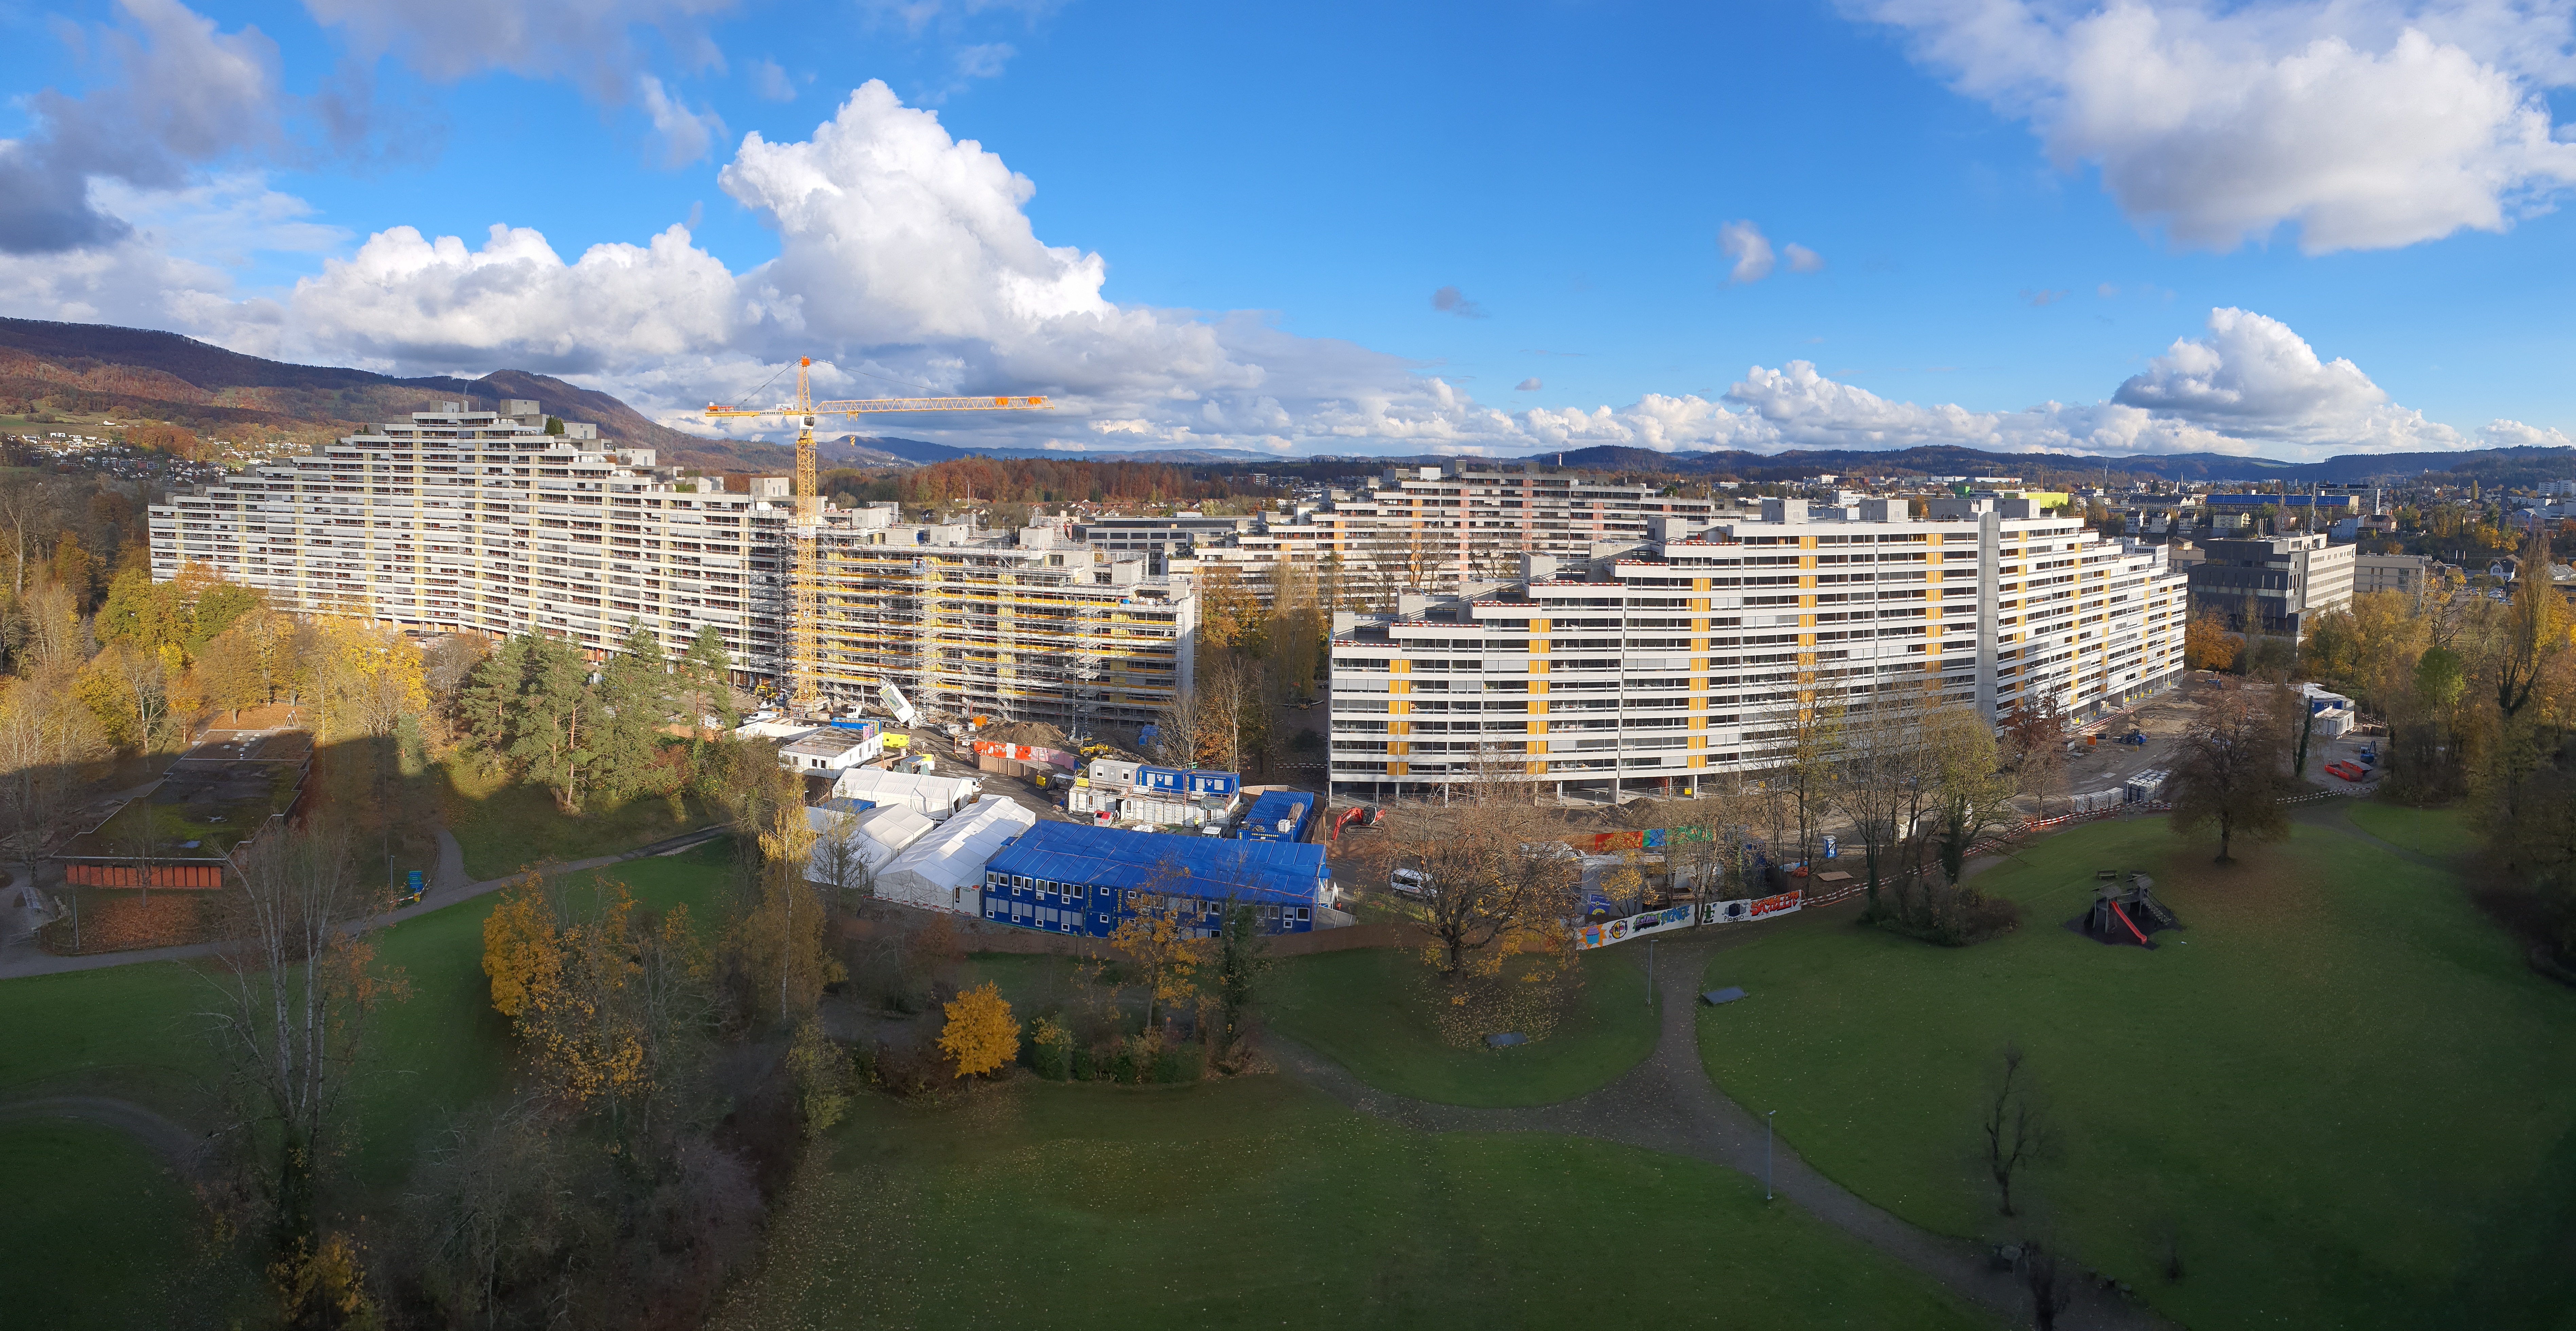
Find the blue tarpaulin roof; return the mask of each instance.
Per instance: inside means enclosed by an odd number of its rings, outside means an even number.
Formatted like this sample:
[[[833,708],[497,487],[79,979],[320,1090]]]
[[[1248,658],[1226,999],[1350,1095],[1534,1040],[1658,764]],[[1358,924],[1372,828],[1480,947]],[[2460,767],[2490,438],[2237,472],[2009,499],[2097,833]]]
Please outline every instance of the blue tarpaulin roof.
[[[1317,802],[1315,795],[1298,791],[1272,791],[1261,794],[1244,817],[1243,828],[1274,834],[1277,821],[1294,817],[1299,821],[1291,834],[1302,833],[1305,821]]]
[[[1158,889],[1188,895],[1233,897],[1263,903],[1313,904],[1325,872],[1323,846],[1299,843],[1245,841],[1043,822],[1028,830],[988,861],[986,871],[1070,884],[1139,888],[1170,871],[1186,872],[1186,886],[1177,880]]]

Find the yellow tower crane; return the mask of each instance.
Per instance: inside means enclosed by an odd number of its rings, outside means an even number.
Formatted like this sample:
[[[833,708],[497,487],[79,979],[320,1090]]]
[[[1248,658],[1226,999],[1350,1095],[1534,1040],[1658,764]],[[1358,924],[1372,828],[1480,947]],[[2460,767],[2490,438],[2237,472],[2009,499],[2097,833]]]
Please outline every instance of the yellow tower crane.
[[[770,407],[731,406],[711,403],[705,410],[710,419],[783,416],[797,419],[800,429],[796,444],[795,511],[790,530],[793,548],[787,642],[788,672],[786,703],[793,712],[806,714],[819,705],[819,653],[822,572],[817,550],[821,511],[813,429],[817,416],[848,416],[911,412],[945,412],[1048,409],[1049,403],[1043,396],[994,396],[891,398],[815,402],[809,387],[810,358],[799,358],[794,401]]]

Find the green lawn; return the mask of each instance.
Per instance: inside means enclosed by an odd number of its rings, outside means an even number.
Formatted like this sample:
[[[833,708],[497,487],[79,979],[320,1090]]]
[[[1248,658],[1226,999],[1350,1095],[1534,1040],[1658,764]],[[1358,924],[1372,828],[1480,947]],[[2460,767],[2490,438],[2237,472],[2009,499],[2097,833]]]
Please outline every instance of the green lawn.
[[[2025,1231],[1998,1215],[1975,1140],[1982,1104],[2006,1042],[2021,1044],[2065,1140],[2061,1161],[2031,1178],[2028,1228],[2056,1236],[2188,1326],[2562,1326],[2576,1286],[2576,994],[2537,977],[2448,875],[2400,861],[2357,835],[2302,824],[2288,845],[2244,851],[2240,866],[2214,869],[2206,845],[2180,846],[2159,821],[2113,821],[2047,839],[1976,881],[2025,906],[2022,930],[1978,947],[1951,951],[1824,919],[1755,939],[1712,959],[1706,982],[1747,986],[1749,1000],[1700,1014],[1702,1053],[1713,1078],[1743,1105],[1777,1110],[1780,1135],[1836,1180],[1905,1218],[1941,1232],[1999,1238]],[[2102,946],[2059,926],[2082,910],[2096,867],[2142,866],[2189,928],[2156,951]],[[2159,1257],[2168,1231],[2179,1237],[2186,1277],[2166,1284]]]
[[[448,785],[442,801],[447,825],[460,844],[470,879],[488,881],[545,861],[568,862],[625,851],[721,821],[721,817],[689,799],[640,798],[619,804],[594,796],[578,816],[560,813],[551,794],[538,786],[507,783],[473,769],[461,758],[440,769]]]
[[[0,1206],[0,1288],[6,1288],[6,1322],[23,1327],[144,1326],[162,1322],[172,1292],[167,1285],[188,1261],[190,1201],[182,1184],[151,1154],[118,1132],[84,1123],[58,1120],[23,1120],[0,1124],[0,1160],[6,1160],[6,1206]]]
[[[2478,834],[2467,825],[2463,812],[2457,808],[2424,809],[2373,800],[2351,802],[2347,809],[2353,824],[2381,840],[2430,857],[2457,860],[2473,854],[2483,844]]]
[[[1574,1098],[1610,1082],[1650,1054],[1659,1028],[1659,1007],[1647,1004],[1642,947],[1597,950],[1583,958],[1586,984],[1580,1003],[1545,1039],[1509,1049],[1458,1048],[1445,1042],[1430,1022],[1418,988],[1425,969],[1410,950],[1371,948],[1286,960],[1272,974],[1262,1013],[1273,1028],[1339,1063],[1379,1089],[1445,1103],[1488,1106],[1545,1104]]]
[[[766,1267],[743,1279],[711,1325],[728,1331],[863,1326],[1547,1326],[1656,1324],[1748,1328],[1950,1328],[1988,1325],[1937,1286],[1793,1208],[1764,1205],[1754,1184],[1720,1167],[1608,1145],[1540,1135],[1430,1135],[1361,1118],[1293,1082],[1266,1077],[1149,1091],[1020,1082],[929,1110],[870,1096],[832,1136],[773,1225]]]
[[[508,1069],[507,1025],[491,1010],[481,964],[481,924],[497,900],[489,895],[388,928],[380,937],[380,958],[402,969],[412,989],[407,1000],[382,1011],[371,1032],[367,1066],[353,1090],[361,1130],[348,1165],[362,1189],[380,1194],[397,1186],[442,1118],[499,1090]],[[212,1055],[195,1018],[212,996],[203,979],[182,963],[155,963],[0,982],[0,1027],[14,1034],[0,1045],[0,1102],[64,1093],[105,1094],[139,1101],[183,1123],[205,1122]],[[174,1187],[158,1195],[165,1204],[157,1215],[137,1215],[130,1188],[119,1191],[131,1149],[99,1154],[94,1189],[79,1156],[65,1156],[50,1192],[73,1232],[114,1233],[129,1225],[182,1226],[186,1198]],[[676,856],[637,860],[580,876],[580,881],[623,880],[641,902],[658,908],[683,903],[705,918],[729,864],[730,849],[721,842]],[[26,1254],[0,1242],[0,1290],[53,1290],[46,1265],[19,1265]],[[157,1287],[184,1257],[175,1244],[161,1246],[157,1273],[135,1287]],[[139,1325],[134,1318],[101,1314],[88,1325]],[[29,1325],[81,1325],[79,1318]],[[10,1124],[10,1134],[36,1130]]]

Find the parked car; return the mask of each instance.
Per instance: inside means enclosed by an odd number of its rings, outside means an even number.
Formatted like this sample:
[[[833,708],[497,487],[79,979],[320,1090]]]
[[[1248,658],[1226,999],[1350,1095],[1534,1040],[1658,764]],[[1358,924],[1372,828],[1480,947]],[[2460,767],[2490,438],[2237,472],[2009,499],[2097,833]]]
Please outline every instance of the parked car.
[[[2326,765],[2325,770],[2330,773],[2347,781],[2358,782],[2367,779],[2367,773],[2357,765],[2344,761],[2336,761]]]
[[[1421,896],[1428,890],[1431,881],[1428,875],[1418,870],[1407,868],[1398,868],[1391,871],[1389,887],[1395,892],[1411,896]]]

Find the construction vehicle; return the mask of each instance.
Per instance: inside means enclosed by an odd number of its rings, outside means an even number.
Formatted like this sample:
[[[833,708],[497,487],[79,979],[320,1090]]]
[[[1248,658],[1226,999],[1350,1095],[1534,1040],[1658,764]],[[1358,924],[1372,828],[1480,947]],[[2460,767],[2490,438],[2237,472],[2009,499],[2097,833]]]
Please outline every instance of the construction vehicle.
[[[704,412],[711,420],[783,416],[798,421],[794,486],[795,507],[790,529],[792,552],[785,703],[793,716],[816,714],[823,706],[818,674],[822,576],[816,547],[822,522],[813,430],[817,417],[913,412],[941,412],[1049,409],[1043,396],[931,397],[814,401],[809,388],[811,358],[799,358],[794,400],[771,407],[733,406],[711,403]]]

